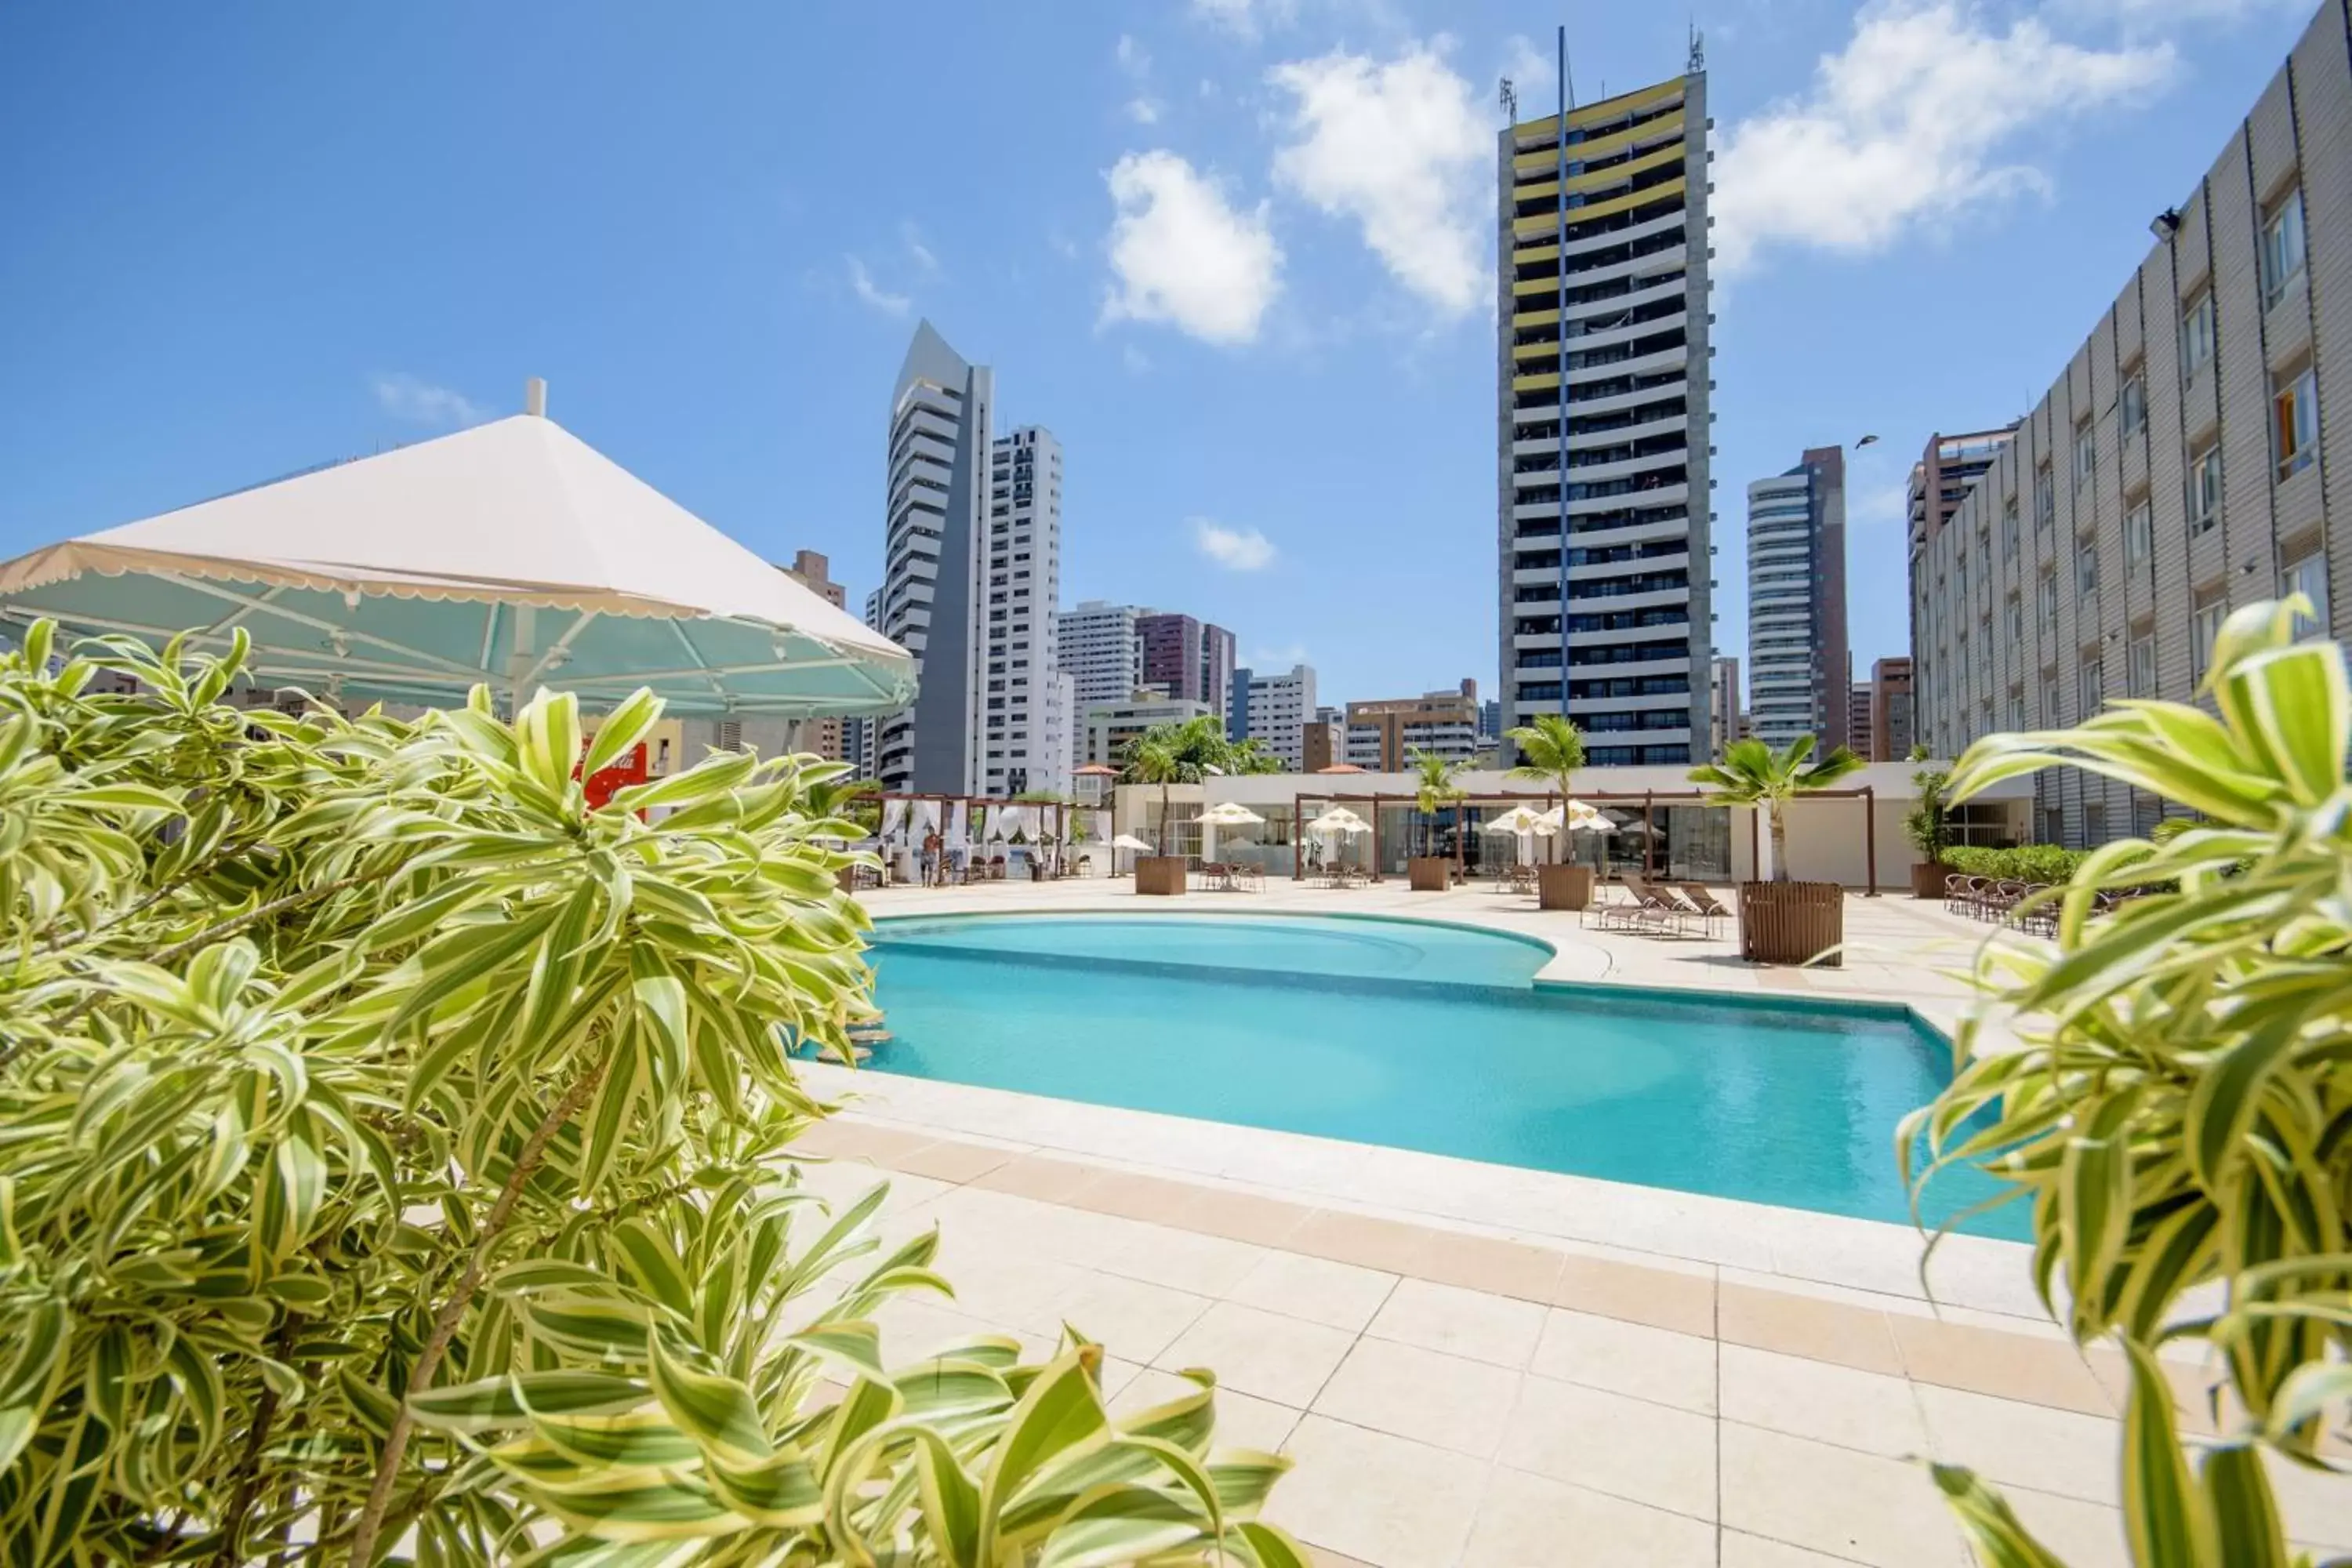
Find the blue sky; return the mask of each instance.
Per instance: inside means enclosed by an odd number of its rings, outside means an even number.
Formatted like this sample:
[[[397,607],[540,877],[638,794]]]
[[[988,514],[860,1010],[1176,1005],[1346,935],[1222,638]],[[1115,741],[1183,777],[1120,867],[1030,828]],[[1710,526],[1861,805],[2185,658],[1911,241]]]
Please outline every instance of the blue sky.
[[[1492,184],[1495,78],[1516,74],[1525,102],[1549,101],[1552,8],[1461,0],[1170,0],[1166,5],[898,5],[557,4],[0,7],[0,552],[9,554],[289,470],[512,411],[537,374],[561,422],[701,515],[775,558],[820,548],[859,596],[879,568],[886,405],[917,316],[997,371],[1001,419],[1049,425],[1066,447],[1064,602],[1099,596],[1180,608],[1234,627],[1249,660],[1316,663],[1326,701],[1494,679]],[[1853,471],[1851,580],[1856,661],[1904,649],[1901,483],[1927,433],[1994,424],[2031,406],[2149,246],[2147,218],[2185,196],[2309,18],[2287,0],[2042,0],[2042,4],[1700,0],[1717,136],[1717,644],[1742,651],[1744,486],[1814,446],[1879,435]],[[1674,74],[1685,49],[1683,6],[1577,5],[1571,74],[1586,98]]]

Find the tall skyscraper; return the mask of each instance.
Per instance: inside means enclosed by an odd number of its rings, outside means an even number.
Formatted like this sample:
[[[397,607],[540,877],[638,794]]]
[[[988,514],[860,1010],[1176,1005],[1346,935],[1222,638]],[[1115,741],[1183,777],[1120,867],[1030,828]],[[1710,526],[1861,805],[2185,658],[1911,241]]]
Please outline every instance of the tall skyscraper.
[[[967,363],[926,320],[918,326],[894,389],[889,426],[886,523],[886,558],[879,628],[916,657],[919,693],[913,707],[877,724],[875,765],[886,789],[971,795],[981,792],[982,583],[990,475],[992,372]]]
[[[993,373],[963,361],[926,321],[916,330],[894,393],[890,429],[885,577],[878,603],[879,628],[916,654],[920,684],[914,707],[877,725],[874,766],[886,789],[920,793],[1001,795],[1067,787],[1076,714],[1055,685],[1062,451],[1049,431],[1020,426],[1000,438],[992,434]]]
[[[992,442],[986,572],[986,617],[982,625],[982,793],[1000,797],[1033,791],[1067,792],[1074,740],[1066,697],[1055,690],[1062,450],[1049,430],[1024,426]]]
[[[1200,631],[1199,675],[1201,700],[1223,707],[1227,702],[1237,661],[1236,640],[1233,633],[1213,624],[1202,623]]]
[[[1708,226],[1706,79],[1696,57],[1688,75],[1557,114],[1519,122],[1500,132],[1498,149],[1498,616],[1507,729],[1543,712],[1565,712],[1588,732],[1588,753],[1594,764],[1686,763],[1706,748],[1710,710]]]
[[[2060,374],[1952,512],[1915,522],[1910,563],[1917,735],[1941,758],[1990,732],[2073,727],[2120,696],[2189,701],[2210,665],[2218,631],[2231,610],[2294,592],[2311,601],[2310,632],[2352,637],[2352,508],[2326,498],[2337,474],[2352,476],[2352,323],[2336,309],[2335,286],[2352,259],[2352,143],[2338,130],[2352,120],[2351,6],[2327,0],[2207,170],[2184,170],[2180,204],[2156,218],[2154,245],[2064,357]],[[2155,830],[2160,802],[2077,768],[2036,774],[2036,837],[2077,847]]]
[[[1756,736],[1777,749],[1801,736],[1813,735],[1822,752],[1847,743],[1850,734],[1850,664],[1846,624],[1843,453],[1834,447],[1806,450],[1797,468],[1748,485],[1748,700]]]
[[[1201,701],[1221,709],[1226,702],[1235,662],[1235,639],[1230,631],[1184,614],[1139,608],[1136,612],[1136,630],[1140,647],[1141,683],[1162,689],[1169,697]]]

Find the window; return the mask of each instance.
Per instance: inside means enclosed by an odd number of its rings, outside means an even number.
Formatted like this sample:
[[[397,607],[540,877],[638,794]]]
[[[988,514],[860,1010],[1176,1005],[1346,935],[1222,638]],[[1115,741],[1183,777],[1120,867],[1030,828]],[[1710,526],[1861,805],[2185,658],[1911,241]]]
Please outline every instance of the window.
[[[2102,666],[2100,660],[2093,659],[2083,665],[2078,676],[2078,692],[2083,718],[2087,719],[2096,713],[2104,700]]]
[[[2192,647],[2195,677],[2201,683],[2209,668],[2214,646],[2226,614],[2226,602],[2217,594],[2210,602],[2200,605],[2194,612],[2192,629]]]
[[[2221,500],[2221,455],[2217,442],[2207,446],[2191,458],[2188,484],[2187,509],[2189,532],[2192,537],[2207,532],[2218,522]]]
[[[2085,419],[2075,427],[2074,452],[2074,481],[2078,488],[2092,477],[2095,469],[2096,447],[2095,427],[2092,421]]]
[[[2054,572],[2046,572],[2039,580],[2037,613],[2040,628],[2045,635],[2054,635],[2057,621],[2058,597],[2057,581]]]
[[[2042,807],[2040,814],[2042,821],[2042,842],[2055,845],[2063,844],[2064,839],[2063,811],[2060,807]]]
[[[2126,514],[2124,531],[2126,564],[2137,565],[2147,562],[2152,554],[2152,509],[2149,502],[2143,500]]]
[[[2019,595],[2012,594],[2007,598],[2006,605],[2007,635],[2012,645],[2021,645],[2025,637],[2024,619],[2021,600]]]
[[[2005,510],[2001,523],[2001,552],[2004,559],[2014,562],[2018,557],[2020,546],[2020,530],[2015,508],[2013,504]]]
[[[2137,837],[2145,838],[2153,837],[2163,819],[2162,805],[2159,798],[2147,793],[2135,791],[2133,798],[2134,832]]]
[[[2300,593],[2311,603],[2314,612],[2311,616],[2296,615],[2294,635],[2301,637],[2325,632],[2330,623],[2325,554],[2315,551],[2284,567],[2281,576],[2282,597]]]
[[[2139,432],[2147,424],[2146,391],[2144,376],[2136,371],[2123,384],[2118,400],[2120,434],[2126,438]]]
[[[2045,679],[2042,696],[2042,711],[2040,724],[2044,728],[2058,728],[2063,722],[2061,702],[2062,687],[2054,678]]]
[[[2091,595],[2096,591],[2098,584],[2097,555],[2095,545],[2087,542],[2077,544],[2077,584],[2078,596]]]
[[[2185,383],[2213,358],[2215,347],[2215,322],[2212,295],[2210,289],[2200,292],[2189,304],[2182,318],[2180,331],[2181,377]]]
[[[2277,478],[2284,479],[2311,464],[2317,454],[2318,414],[2315,375],[2307,367],[2281,384],[2273,378],[2273,432]]]
[[[2274,304],[2305,266],[2305,247],[2303,200],[2298,187],[2280,204],[2263,227],[2262,266],[2265,307]]]
[[[2104,802],[2094,801],[2085,803],[2084,812],[2086,844],[2092,846],[2103,845],[2106,840],[2106,815]]]
[[[2152,631],[2134,637],[2127,647],[2127,695],[2137,698],[2153,697],[2156,689],[2156,642]]]
[[[2054,518],[2054,484],[2050,463],[2044,462],[2038,469],[2035,483],[2035,505],[2037,528],[2048,526]]]
[[[2013,691],[2009,698],[2009,727],[2013,731],[2024,730],[2027,726],[2025,700],[2021,691]]]

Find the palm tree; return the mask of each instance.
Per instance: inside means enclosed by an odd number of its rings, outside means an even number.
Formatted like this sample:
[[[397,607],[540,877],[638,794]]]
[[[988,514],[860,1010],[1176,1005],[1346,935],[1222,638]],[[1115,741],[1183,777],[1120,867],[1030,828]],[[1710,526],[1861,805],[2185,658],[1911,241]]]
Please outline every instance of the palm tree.
[[[1584,740],[1580,730],[1563,714],[1538,714],[1531,725],[1514,728],[1507,734],[1523,760],[1507,773],[1509,779],[1543,784],[1561,798],[1563,821],[1560,831],[1554,836],[1553,857],[1556,861],[1560,842],[1567,837],[1565,804],[1571,796],[1573,773],[1586,764]]]
[[[1768,809],[1773,882],[1790,881],[1787,862],[1785,811],[1788,802],[1799,795],[1823,789],[1866,764],[1863,759],[1843,745],[1817,762],[1811,760],[1816,739],[1809,734],[1794,740],[1777,753],[1763,740],[1745,739],[1728,748],[1720,763],[1694,768],[1687,775],[1692,782],[1709,787],[1705,798],[1717,805],[1762,806]]]
[[[1230,773],[1232,744],[1226,738],[1222,722],[1213,715],[1153,725],[1129,743],[1122,763],[1121,782],[1160,785],[1161,792],[1161,810],[1158,837],[1160,855],[1167,856],[1171,813],[1170,786],[1175,783],[1197,783],[1212,773]]]
[[[1465,763],[1417,749],[1408,758],[1416,775],[1416,805],[1423,818],[1424,849],[1434,850],[1435,815],[1446,805],[1460,801],[1466,795],[1457,779]],[[1459,858],[1460,835],[1457,829],[1457,862]]]

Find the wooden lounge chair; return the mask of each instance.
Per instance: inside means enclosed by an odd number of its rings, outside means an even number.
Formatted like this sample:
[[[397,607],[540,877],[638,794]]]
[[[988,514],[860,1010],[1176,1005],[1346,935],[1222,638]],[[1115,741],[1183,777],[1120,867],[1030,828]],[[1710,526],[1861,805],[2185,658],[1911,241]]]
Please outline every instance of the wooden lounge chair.
[[[1710,890],[1702,885],[1690,882],[1678,883],[1678,890],[1701,917],[1708,934],[1712,935],[1715,922],[1719,920],[1730,920],[1734,912],[1716,899]]]

